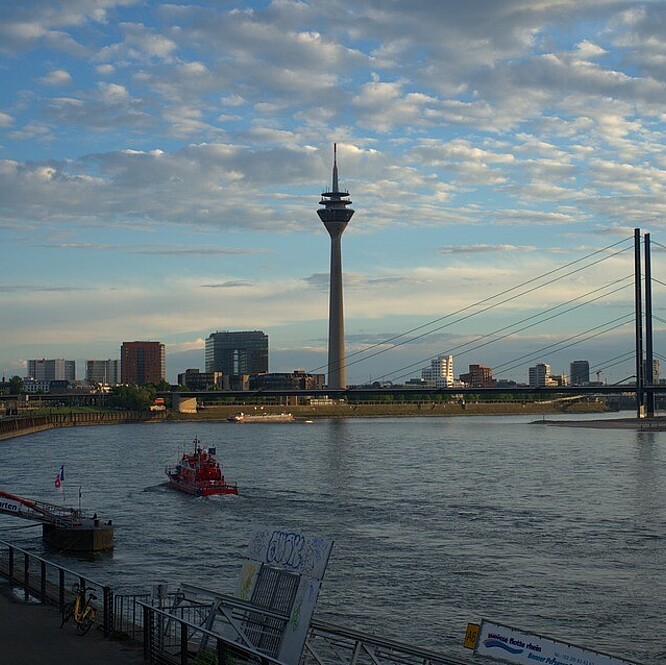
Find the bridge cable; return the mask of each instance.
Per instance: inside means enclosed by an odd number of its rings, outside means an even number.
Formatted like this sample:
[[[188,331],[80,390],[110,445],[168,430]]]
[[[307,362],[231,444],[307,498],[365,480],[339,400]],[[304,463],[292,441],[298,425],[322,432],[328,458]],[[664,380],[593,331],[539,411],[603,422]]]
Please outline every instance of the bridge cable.
[[[631,248],[626,248],[611,255],[558,277],[546,283],[533,287],[504,300],[492,304],[476,312],[471,313],[456,320],[389,347],[380,350],[361,359],[351,362],[346,366],[352,366],[403,345],[418,340],[450,326],[491,310],[501,305],[538,290],[604,261],[624,252]],[[422,325],[413,330],[425,327],[454,316],[470,309],[478,304],[482,304],[517,289],[526,284],[542,278],[584,259],[580,259],[555,270],[523,283],[517,286],[473,304],[469,305],[441,318]],[[355,352],[347,357],[367,352],[371,349],[381,345],[380,342],[365,349]],[[410,333],[404,333],[395,338],[401,337]]]
[[[518,329],[512,330],[504,335],[495,338],[483,343],[472,346],[458,355],[463,355],[507,338],[514,334],[518,333],[550,320],[556,318],[597,300],[601,299],[610,294],[602,294],[602,295],[558,313]],[[579,299],[609,286],[608,284],[600,288],[544,311],[486,334],[473,341],[464,343],[450,349],[446,352],[439,355],[451,355],[453,351],[463,348],[488,337],[493,337],[498,333],[514,327],[522,323],[544,315]],[[376,378],[383,378],[391,374],[422,365],[433,357],[428,358],[411,364]],[[615,293],[631,285],[626,285],[612,292]],[[629,279],[626,277],[615,281],[612,284]]]
[[[505,369],[505,371],[509,371],[525,365],[530,360],[512,365],[515,361],[523,360],[532,357],[538,356],[545,351],[564,344],[558,351],[574,346],[626,325],[632,321],[634,315],[633,314],[627,314],[594,327],[565,339],[540,348],[506,362],[491,369],[495,371],[499,369]],[[624,319],[624,321],[606,330],[603,330],[588,336],[583,339],[567,344],[566,343],[599,329]],[[399,379],[409,374],[404,374],[395,378]],[[513,365],[509,367],[505,366]]]
[[[597,364],[590,368],[590,371],[595,373],[604,371],[610,368],[627,361],[627,360],[635,358],[635,350],[631,350],[626,352]]]
[[[582,342],[590,340],[622,327],[633,321],[634,314],[631,313],[606,322],[565,339],[534,351],[492,368],[494,371],[500,369],[507,371],[526,365],[528,361],[514,365],[510,367],[505,367],[516,361],[525,359],[539,355],[545,351],[552,349],[563,344],[565,345],[560,348],[555,349],[556,353],[568,348],[578,345]],[[581,340],[568,344],[565,343],[580,337],[610,324],[623,320],[624,321],[605,330],[600,331],[588,336]]]
[[[517,290],[529,284],[547,277],[626,242],[634,238],[626,238],[536,277],[525,281],[505,290],[459,309],[451,313],[425,323],[387,339],[351,353],[345,356],[345,364],[348,367],[364,361],[390,350],[415,341],[455,323],[488,311],[500,305],[537,290],[562,279],[612,258],[632,248],[625,248],[605,257],[559,277],[539,286],[534,287],[505,300],[501,301],[452,323],[421,334],[387,348],[383,348],[375,353],[349,363],[346,362],[347,360],[399,339],[407,335],[451,318]],[[328,368],[327,364],[312,369],[309,373]]]
[[[609,293],[602,294],[585,302],[576,305],[568,309],[518,329],[510,330],[521,324],[536,318],[542,317],[547,314],[590,295],[631,278],[633,274],[605,285],[582,295],[559,304],[553,307],[483,335],[472,341],[462,343],[449,349],[441,355],[448,355],[466,346],[474,345],[464,351],[461,355],[465,354],[501,340],[540,324],[563,315],[581,307],[623,290],[632,285],[626,285]],[[421,366],[433,357],[426,358],[375,378],[379,380],[401,371]],[[497,338],[496,334],[507,330],[511,331]],[[490,337],[495,338],[481,344],[476,343]]]

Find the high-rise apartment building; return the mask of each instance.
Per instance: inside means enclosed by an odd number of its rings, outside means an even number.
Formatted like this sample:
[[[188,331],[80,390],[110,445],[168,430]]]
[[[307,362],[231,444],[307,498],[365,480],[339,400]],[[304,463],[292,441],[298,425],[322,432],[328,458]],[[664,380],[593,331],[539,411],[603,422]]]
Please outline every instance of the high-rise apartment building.
[[[538,387],[555,386],[559,384],[551,377],[551,366],[548,364],[540,363],[535,366],[529,368],[529,387]]]
[[[434,384],[434,387],[439,388],[453,387],[454,383],[453,355],[439,355],[436,359],[432,359],[429,367],[423,368],[421,373],[423,381]]]
[[[116,359],[111,359],[107,360],[86,360],[86,371],[85,380],[104,386],[115,386],[119,384],[121,380],[120,369],[120,360]]]
[[[468,373],[460,375],[460,381],[470,387],[477,388],[490,388],[495,386],[496,382],[493,378],[493,374],[491,368],[476,364],[469,365]]]
[[[156,385],[166,378],[166,364],[165,345],[159,342],[143,341],[135,341],[133,342],[124,342],[121,347],[121,380],[123,384],[139,386],[150,383]]]
[[[37,381],[43,382],[58,381],[75,381],[75,361],[62,359],[36,359],[34,360],[28,360],[28,377]]]
[[[570,363],[570,384],[574,386],[579,386],[589,384],[590,381],[589,364],[588,360],[578,360]]]
[[[222,372],[225,376],[258,374],[268,372],[269,362],[268,335],[263,331],[240,331],[234,332],[226,331],[211,333],[205,343],[205,372]]]

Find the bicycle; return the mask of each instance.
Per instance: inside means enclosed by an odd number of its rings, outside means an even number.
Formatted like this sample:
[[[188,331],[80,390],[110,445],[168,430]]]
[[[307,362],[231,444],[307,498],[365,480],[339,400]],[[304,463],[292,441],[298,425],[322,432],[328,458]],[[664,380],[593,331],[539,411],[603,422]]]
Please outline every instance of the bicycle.
[[[92,592],[90,588],[86,589],[85,585],[76,583],[73,588],[75,595],[74,600],[65,604],[62,611],[61,629],[68,622],[70,618],[73,618],[76,624],[76,633],[81,636],[86,634],[90,629],[95,621],[96,615],[96,611],[91,602],[97,598]]]

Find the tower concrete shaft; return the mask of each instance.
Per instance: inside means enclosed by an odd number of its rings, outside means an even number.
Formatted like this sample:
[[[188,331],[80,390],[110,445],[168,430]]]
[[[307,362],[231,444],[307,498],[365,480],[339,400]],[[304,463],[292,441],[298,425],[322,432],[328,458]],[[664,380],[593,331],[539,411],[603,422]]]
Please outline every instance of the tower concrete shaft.
[[[332,183],[331,191],[322,193],[320,204],[324,206],[317,211],[319,216],[330,236],[331,243],[329,309],[328,369],[327,384],[328,388],[337,390],[346,388],[346,372],[344,326],[343,287],[341,237],[355,211],[348,207],[352,202],[349,198],[349,192],[339,190],[337,160],[337,144],[334,144],[334,153]]]

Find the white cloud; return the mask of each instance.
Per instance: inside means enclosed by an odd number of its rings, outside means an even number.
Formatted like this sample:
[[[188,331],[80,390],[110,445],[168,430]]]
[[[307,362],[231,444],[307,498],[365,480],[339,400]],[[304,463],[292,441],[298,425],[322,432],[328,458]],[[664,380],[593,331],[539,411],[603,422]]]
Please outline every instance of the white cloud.
[[[101,82],[97,85],[100,91],[100,99],[106,104],[124,104],[130,100],[130,94],[124,86],[112,83]]]
[[[581,58],[585,59],[596,58],[607,54],[608,51],[588,40],[584,40],[576,45],[577,53]]]
[[[327,238],[316,216],[319,192],[331,182],[331,143],[338,142],[341,184],[350,189],[356,213],[344,236],[350,318],[393,328],[396,316],[412,320],[435,308],[445,311],[564,259],[578,246],[638,225],[664,229],[666,152],[664,4],[603,0],[508,0],[483,4],[427,0],[299,2],[235,3],[230,11],[214,3],[135,3],[95,0],[49,3],[9,3],[0,25],[0,76],[7,94],[0,117],[4,162],[0,163],[0,229],[9,267],[18,272],[28,263],[46,271],[55,259],[86,285],[91,272],[98,276],[71,314],[90,309],[101,320],[89,339],[125,338],[126,331],[199,340],[204,331],[187,330],[183,319],[195,320],[198,311],[234,312],[234,325],[298,325],[315,331],[302,344],[317,348],[325,334],[326,291]],[[72,304],[71,284],[48,275],[41,281],[59,285],[51,294],[30,289],[4,293],[21,330],[11,339],[36,343],[35,310]],[[129,278],[117,293],[100,273],[108,262]],[[55,322],[53,339],[68,341],[73,331]],[[20,56],[26,82],[10,74]],[[201,326],[218,325],[214,312],[203,319]],[[542,302],[569,292],[555,287]],[[159,272],[166,265],[185,282]]]
[[[154,59],[171,62],[178,49],[177,43],[171,39],[160,34],[140,23],[122,23],[118,26],[124,33],[124,41],[101,48],[97,54],[98,60],[112,63],[117,60],[134,60],[142,62]]]
[[[40,82],[46,85],[53,86],[59,86],[68,85],[72,83],[72,77],[67,71],[63,70],[53,70],[46,75],[40,79]]]
[[[472,244],[474,245],[452,246],[439,247],[439,251],[443,254],[471,254],[503,252],[532,252],[537,250],[538,248],[534,246],[519,246],[503,244],[498,245],[482,244]]]
[[[141,98],[133,97],[126,87],[120,84],[111,82],[99,82],[95,88],[80,96],[56,97],[49,99],[46,103],[44,111],[49,122],[68,126],[72,125],[101,130],[109,130],[128,126],[139,127],[152,123],[150,116],[144,108],[145,104]]]
[[[358,95],[354,98],[353,103],[357,111],[360,123],[364,126],[380,132],[387,132],[398,126],[427,124],[424,115],[428,109],[437,105],[436,100],[420,93],[403,92],[404,83],[398,82],[373,81],[364,85]]]

